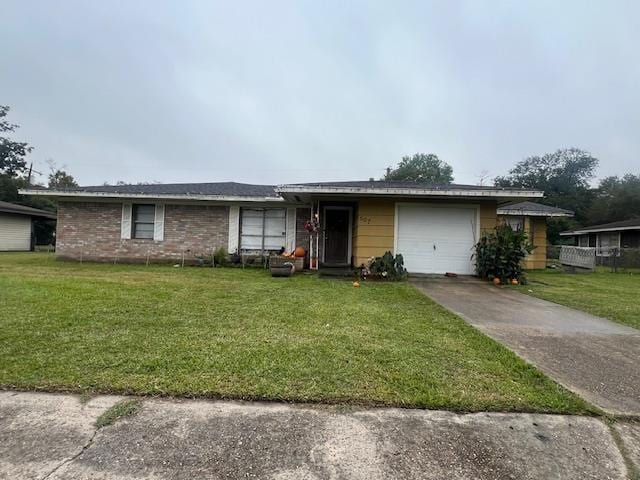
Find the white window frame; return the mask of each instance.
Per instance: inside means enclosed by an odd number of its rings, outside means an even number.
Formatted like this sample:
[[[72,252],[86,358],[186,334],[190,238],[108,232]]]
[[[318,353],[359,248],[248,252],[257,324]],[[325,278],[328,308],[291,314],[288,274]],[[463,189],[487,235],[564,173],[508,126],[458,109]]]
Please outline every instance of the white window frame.
[[[586,235],[579,235],[578,238],[578,246],[581,247],[589,247],[589,234],[584,234]]]
[[[139,240],[152,240],[154,239],[156,211],[157,209],[156,205],[152,203],[132,203],[131,234],[131,238]],[[136,215],[137,209],[142,206],[146,206],[144,207],[153,206],[153,222],[146,222],[136,221]],[[151,233],[151,237],[140,237],[136,236],[136,224],[143,224],[152,226]]]
[[[505,223],[511,227],[513,231],[524,231],[525,229],[525,217],[523,216],[517,216],[507,215],[504,219]],[[511,221],[519,221],[519,228],[515,229],[511,223]]]
[[[148,240],[159,241],[164,241],[165,208],[165,204],[161,203],[153,203],[141,202],[137,203],[125,202],[122,205],[121,230],[121,240],[135,240],[144,241]],[[153,233],[152,237],[135,237],[135,217],[134,213],[138,205],[154,205],[153,224]],[[147,224],[152,222],[143,222]]]
[[[239,233],[238,237],[239,249],[242,252],[259,252],[263,255],[267,252],[277,251],[281,248],[286,246],[287,208],[247,207],[240,208],[239,223]],[[276,237],[269,235],[265,235],[266,213],[268,211],[281,211],[283,214],[284,225],[283,223],[282,245],[277,248],[265,248],[265,238],[270,237]],[[242,229],[244,214],[247,210],[263,212],[262,221],[262,235],[252,234],[244,234]],[[247,248],[243,247],[243,237],[250,237],[261,238],[261,248]]]
[[[618,248],[618,255],[619,257],[619,252],[621,240],[621,236],[620,232],[601,232],[596,235],[596,256],[606,257],[611,256],[610,249],[614,248]],[[609,245],[605,247],[608,250],[602,250],[603,248],[601,242],[601,235],[616,236],[617,240],[614,245]]]

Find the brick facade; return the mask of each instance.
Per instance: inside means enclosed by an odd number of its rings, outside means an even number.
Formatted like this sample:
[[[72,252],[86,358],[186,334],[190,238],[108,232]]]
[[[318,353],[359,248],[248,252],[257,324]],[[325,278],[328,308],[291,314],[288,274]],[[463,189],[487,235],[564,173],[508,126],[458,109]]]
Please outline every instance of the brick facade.
[[[164,241],[156,241],[148,239],[121,239],[122,203],[81,202],[59,202],[58,209],[56,251],[59,258],[79,260],[132,262],[159,261],[174,261],[182,259],[183,253],[186,261],[193,261],[196,256],[211,255],[213,251],[219,247],[226,247],[228,242],[228,227],[229,207],[213,205],[195,205],[165,204]]]

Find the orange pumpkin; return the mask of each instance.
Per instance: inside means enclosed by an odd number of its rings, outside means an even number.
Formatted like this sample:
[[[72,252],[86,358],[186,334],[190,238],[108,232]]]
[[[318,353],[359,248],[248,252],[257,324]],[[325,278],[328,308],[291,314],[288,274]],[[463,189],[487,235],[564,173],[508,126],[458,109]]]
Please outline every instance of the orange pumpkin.
[[[358,281],[354,281],[353,283],[353,287],[357,287],[356,288],[360,287],[360,283]]]
[[[500,278],[496,277],[493,280],[493,284],[496,285],[500,285],[501,283],[501,282]]]
[[[511,279],[511,285],[518,285],[519,283],[520,282],[516,279]]]
[[[304,257],[306,253],[305,249],[302,247],[296,247],[294,254],[295,257]]]

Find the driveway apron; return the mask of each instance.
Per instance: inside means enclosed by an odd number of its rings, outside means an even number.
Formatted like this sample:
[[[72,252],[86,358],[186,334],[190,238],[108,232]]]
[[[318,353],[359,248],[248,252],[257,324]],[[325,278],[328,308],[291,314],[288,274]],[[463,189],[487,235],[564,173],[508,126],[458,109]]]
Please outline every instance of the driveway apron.
[[[505,287],[499,287],[471,278],[419,278],[410,280],[416,288],[435,301],[464,319],[472,325],[509,348],[558,382],[609,414],[640,416],[640,331],[620,324],[563,306],[520,293]]]

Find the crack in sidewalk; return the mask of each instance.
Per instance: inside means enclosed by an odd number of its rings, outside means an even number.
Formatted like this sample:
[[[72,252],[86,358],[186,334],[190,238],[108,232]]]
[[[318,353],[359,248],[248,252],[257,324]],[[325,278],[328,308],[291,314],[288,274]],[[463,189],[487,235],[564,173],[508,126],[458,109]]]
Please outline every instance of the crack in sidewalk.
[[[80,451],[76,454],[71,457],[65,459],[59,464],[52,469],[49,473],[44,476],[41,480],[47,480],[60,469],[64,466],[74,461],[88,449],[92,444],[99,430],[100,429],[96,428],[87,443],[83,445]]]

